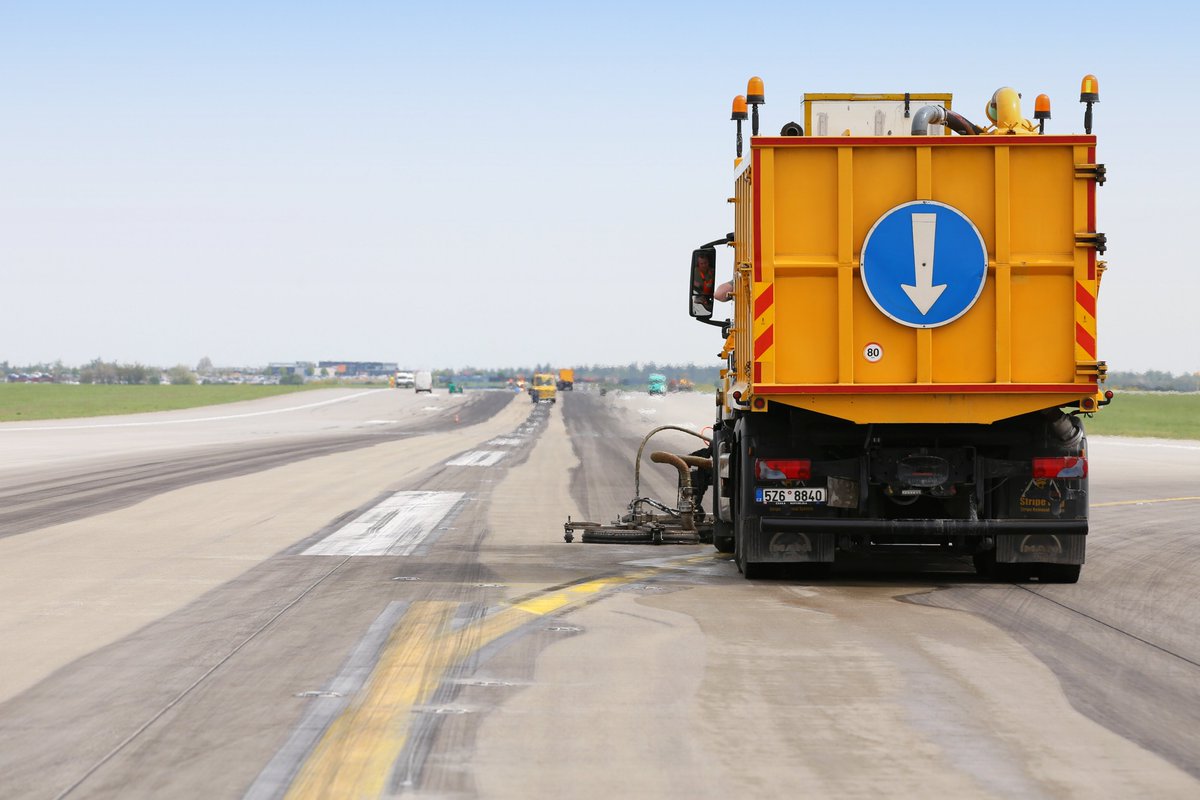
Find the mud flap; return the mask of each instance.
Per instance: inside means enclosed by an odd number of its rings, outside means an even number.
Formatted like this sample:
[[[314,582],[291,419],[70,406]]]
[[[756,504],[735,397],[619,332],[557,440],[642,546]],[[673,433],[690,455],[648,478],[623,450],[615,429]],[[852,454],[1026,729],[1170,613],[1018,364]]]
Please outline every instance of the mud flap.
[[[772,530],[769,525],[764,527],[761,520],[754,520],[754,535],[748,537],[745,558],[749,563],[832,563],[834,559],[836,539],[834,533],[807,533],[789,530]]]
[[[1003,534],[995,536],[995,561],[1000,564],[1026,563],[1070,564],[1075,565],[1084,564],[1086,535],[1076,534],[1055,534],[1031,531],[1015,534]]]

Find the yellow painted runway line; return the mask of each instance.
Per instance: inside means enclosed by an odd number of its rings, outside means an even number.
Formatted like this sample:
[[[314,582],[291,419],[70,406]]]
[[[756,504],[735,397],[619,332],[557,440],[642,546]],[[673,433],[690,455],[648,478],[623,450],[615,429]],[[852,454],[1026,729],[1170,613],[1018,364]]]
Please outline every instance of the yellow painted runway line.
[[[1116,501],[1092,504],[1091,508],[1152,504],[1177,502],[1200,501],[1200,496],[1187,496],[1183,497]]]
[[[447,670],[487,645],[529,623],[533,619],[563,612],[593,601],[606,590],[660,575],[671,567],[649,567],[628,574],[589,581],[513,602],[509,607],[455,630],[450,626],[459,603],[445,602],[415,602],[394,630],[363,690],[330,726],[298,772],[287,793],[288,800],[307,800],[311,798],[376,798],[384,794],[394,766],[407,741],[413,708],[431,700]],[[683,559],[682,564],[712,561],[711,555]]]
[[[429,699],[437,688],[446,669],[458,657],[451,646],[454,639],[444,636],[459,604],[447,602],[419,602],[413,604],[391,635],[363,691],[331,725],[301,769],[286,796],[289,800],[303,798],[374,798],[383,794],[394,763],[406,743],[412,707]]]

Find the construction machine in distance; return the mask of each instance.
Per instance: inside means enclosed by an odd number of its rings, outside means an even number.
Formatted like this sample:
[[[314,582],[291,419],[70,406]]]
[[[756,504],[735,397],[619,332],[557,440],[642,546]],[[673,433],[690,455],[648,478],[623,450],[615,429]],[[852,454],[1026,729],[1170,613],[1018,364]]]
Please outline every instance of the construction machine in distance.
[[[559,391],[573,391],[574,381],[574,369],[560,369],[558,372],[558,378],[556,386]]]
[[[535,373],[532,382],[529,387],[529,391],[533,403],[545,402],[556,403],[556,379],[554,374],[550,373]]]
[[[831,565],[838,553],[970,555],[979,574],[1000,579],[1074,583],[1085,559],[1089,499],[1087,443],[1083,421],[1112,399],[1103,386],[1107,365],[1097,358],[1097,299],[1107,239],[1096,227],[1096,190],[1106,179],[1091,130],[1098,83],[1090,74],[1082,83],[1085,134],[1045,134],[1051,104],[1044,94],[1036,99],[1034,121],[1023,119],[1018,91],[1000,88],[985,106],[987,125],[977,125],[951,109],[951,94],[809,94],[803,99],[804,125],[788,122],[777,137],[757,135],[763,83],[756,77],[732,105],[738,140],[733,179],[734,231],[693,251],[689,292],[690,316],[723,329],[723,360],[712,439],[714,545],[730,553],[748,579],[773,564]],[[718,246],[733,249],[732,319],[712,320]],[[748,156],[743,159],[741,126],[753,116]]]

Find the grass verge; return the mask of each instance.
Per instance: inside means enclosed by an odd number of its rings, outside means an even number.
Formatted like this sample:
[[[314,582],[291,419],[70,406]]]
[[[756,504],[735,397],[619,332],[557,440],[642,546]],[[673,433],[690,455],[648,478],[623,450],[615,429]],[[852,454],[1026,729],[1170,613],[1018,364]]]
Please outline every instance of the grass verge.
[[[1179,439],[1200,439],[1200,394],[1152,393],[1135,393],[1118,391],[1112,403],[1099,411],[1094,417],[1084,421],[1088,434]]]
[[[328,388],[333,383],[321,383],[302,386],[254,385],[140,385],[136,386],[0,383],[0,421],[41,420],[129,414],[180,409],[250,400],[320,388]],[[1200,394],[1119,392],[1113,402],[1084,423],[1090,434],[1200,440]]]
[[[22,383],[0,384],[0,421],[59,419],[172,410],[257,399],[307,390],[306,386],[251,385],[79,385]]]

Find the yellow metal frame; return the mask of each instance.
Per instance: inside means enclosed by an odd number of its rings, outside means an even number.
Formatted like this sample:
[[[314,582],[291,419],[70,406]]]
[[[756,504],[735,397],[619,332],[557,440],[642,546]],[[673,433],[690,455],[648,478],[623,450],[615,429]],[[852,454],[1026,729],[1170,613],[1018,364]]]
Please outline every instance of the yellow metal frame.
[[[749,386],[743,402],[761,398],[860,422],[986,422],[1095,397],[1102,366],[1095,355],[1095,300],[1101,271],[1094,248],[1094,175],[1080,167],[1094,163],[1094,136],[1067,137],[848,137],[758,138],[752,142],[752,156],[735,180],[736,282],[734,337],[736,360],[733,382]],[[964,316],[943,327],[914,329],[889,320],[872,304],[861,283],[860,262],[864,232],[886,210],[910,200],[936,200],[963,210],[978,226],[988,249],[988,271],[982,295]],[[889,356],[876,365],[860,358],[863,343],[879,342]]]

